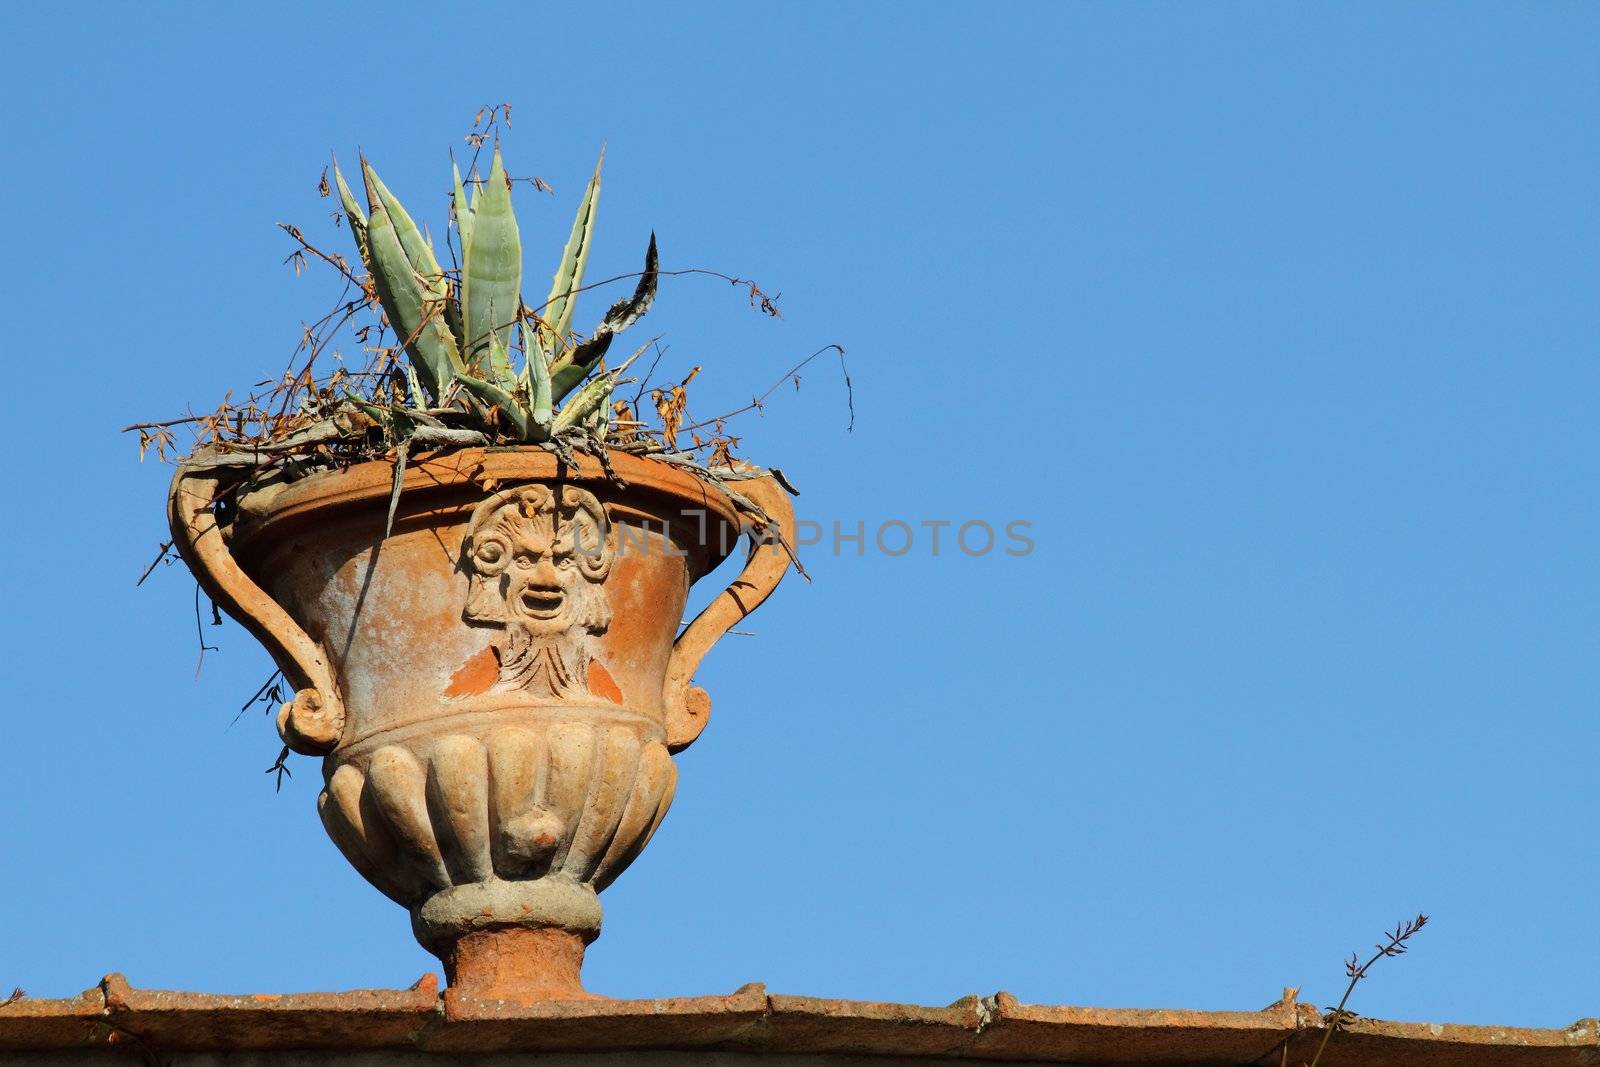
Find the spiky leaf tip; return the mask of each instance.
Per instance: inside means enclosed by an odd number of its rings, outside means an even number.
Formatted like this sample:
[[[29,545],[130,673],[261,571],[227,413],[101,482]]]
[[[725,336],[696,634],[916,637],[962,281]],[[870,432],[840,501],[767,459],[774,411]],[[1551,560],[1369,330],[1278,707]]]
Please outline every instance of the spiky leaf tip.
[[[462,263],[462,301],[463,329],[466,341],[464,363],[471,374],[485,375],[491,334],[496,336],[502,346],[509,348],[512,328],[520,312],[521,254],[520,236],[512,206],[509,184],[499,151],[496,147],[489,175],[473,203]]]

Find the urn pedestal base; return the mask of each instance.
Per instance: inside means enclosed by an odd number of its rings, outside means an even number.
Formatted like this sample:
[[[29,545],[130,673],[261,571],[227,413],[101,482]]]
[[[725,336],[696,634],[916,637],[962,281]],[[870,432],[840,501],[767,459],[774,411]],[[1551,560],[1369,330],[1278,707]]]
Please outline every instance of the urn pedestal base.
[[[469,932],[441,951],[449,987],[460,994],[474,999],[507,1001],[525,1005],[548,1000],[605,999],[582,988],[580,972],[588,940],[573,931],[554,928],[500,927]]]
[[[580,975],[586,948],[599,935],[602,909],[593,886],[557,878],[545,878],[525,883],[495,879],[448,888],[433,895],[413,913],[413,930],[419,942],[441,959],[449,985],[469,997],[527,1004],[543,1000],[600,999],[584,990]]]
[[[451,945],[470,934],[504,928],[553,929],[570,933],[586,945],[597,937],[601,928],[602,909],[594,886],[558,877],[548,877],[530,881],[509,881],[496,878],[450,887],[434,894],[413,912],[413,932],[422,946],[443,958]]]

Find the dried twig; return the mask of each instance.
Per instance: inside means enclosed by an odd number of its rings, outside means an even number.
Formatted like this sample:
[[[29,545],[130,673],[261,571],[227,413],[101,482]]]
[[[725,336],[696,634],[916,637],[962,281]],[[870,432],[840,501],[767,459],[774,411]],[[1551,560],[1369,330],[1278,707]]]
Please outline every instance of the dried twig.
[[[158,565],[167,559],[174,546],[173,541],[166,541],[160,547],[158,553],[136,582],[136,588],[141,586]]]
[[[275,793],[280,791],[284,776],[292,777],[292,772],[286,761],[290,753],[290,748],[286,744],[281,750],[272,766],[266,769],[265,773],[272,774],[276,772]]]
[[[195,675],[197,680],[200,675],[206,651],[218,651],[217,646],[210,646],[205,642],[200,607],[201,590],[197,581],[195,588],[194,607],[199,651]],[[215,626],[220,624],[220,617],[216,616],[217,609],[215,603],[212,605]]]
[[[349,269],[347,261],[341,256],[324,252],[313,245],[305,238],[301,230],[292,224],[280,222],[275,225],[300,244],[302,251],[311,253],[339,271],[349,282],[360,288],[365,288],[364,282]]]
[[[850,419],[848,429],[853,431],[855,412],[853,402],[853,386],[844,363],[845,351],[839,344],[829,344],[812,353],[789,370],[762,394],[747,404],[728,413],[683,427],[682,433],[711,426],[717,426],[729,419],[749,411],[763,409],[765,401],[783,385],[792,381],[799,385],[798,373],[812,361],[830,350],[837,351],[846,386]]]
[[[1354,952],[1345,965],[1349,982],[1337,1006],[1324,1016],[1325,1033],[1308,1067],[1316,1067],[1333,1034],[1348,1027],[1358,1016],[1347,1010],[1346,1005],[1357,984],[1366,977],[1370,968],[1379,960],[1387,957],[1404,955],[1407,950],[1405,943],[1430,921],[1426,915],[1420,914],[1413,920],[1398,924],[1395,930],[1386,934],[1384,942],[1376,945],[1377,952],[1364,963],[1358,963],[1359,958]]]
[[[282,669],[275,669],[249,699],[242,704],[234,719],[230,723],[230,728],[252,706],[257,703],[263,703],[269,711],[274,707],[285,702],[281,684],[283,680]]]
[[[675,270],[658,270],[649,272],[659,277],[706,276],[729,282],[732,286],[748,288],[751,306],[774,318],[783,318],[775,301],[783,294],[768,295],[752,280],[705,268],[683,268]],[[554,294],[544,303],[531,310],[536,314],[555,301],[618,282],[643,277],[647,272],[635,271],[615,275],[602,280],[571,288],[561,293]]]

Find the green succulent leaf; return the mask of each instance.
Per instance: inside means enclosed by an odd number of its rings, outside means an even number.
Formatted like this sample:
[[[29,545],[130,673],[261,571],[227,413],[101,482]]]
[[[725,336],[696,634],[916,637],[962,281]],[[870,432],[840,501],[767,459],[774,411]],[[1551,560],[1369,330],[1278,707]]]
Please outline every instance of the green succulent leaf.
[[[365,227],[378,294],[394,330],[404,344],[430,401],[436,403],[460,366],[459,354],[443,315],[449,290],[429,252],[427,259],[434,271],[431,281],[420,273],[409,257],[401,233],[402,227],[389,212],[375,172],[363,159],[370,214]],[[417,243],[426,248],[407,215],[403,225],[408,226]]]
[[[458,245],[464,258],[472,229],[473,213],[465,192],[459,166],[452,162],[454,184],[453,197],[453,207],[458,237]]]
[[[605,153],[603,147],[598,162],[581,201],[560,262],[553,278],[550,294],[539,315],[546,325],[540,332],[541,347],[548,353],[560,353],[565,347],[576,303],[576,290],[580,288],[591,245]]]
[[[580,385],[609,348],[613,335],[608,332],[602,332],[570,349],[555,361],[550,371],[554,398],[559,401]]]
[[[655,235],[652,231],[647,249],[644,268],[633,294],[613,304],[591,338],[562,353],[551,365],[551,374],[555,397],[559,400],[579,385],[609,349],[612,337],[635,323],[648,312],[656,295],[659,276],[659,259]]]
[[[366,215],[347,183],[335,160],[333,165],[335,181],[344,214],[356,242],[357,248],[363,262],[369,271],[372,269],[368,244],[368,223]]]
[[[425,284],[442,295],[448,290],[448,283],[430,245],[401,203],[388,189],[370,166],[365,169],[369,179],[369,194],[374,191],[393,224],[398,238],[414,271],[419,274]]]
[[[465,350],[464,363],[469,372],[484,375],[491,333],[502,347],[509,348],[512,328],[520,313],[521,252],[520,237],[512,206],[509,186],[498,148],[496,148],[489,176],[473,201],[463,253],[462,276],[462,303]]]
[[[526,358],[522,379],[523,385],[530,402],[531,417],[535,423],[547,429],[551,426],[553,419],[552,381],[544,354],[537,346],[537,328],[529,318],[525,317],[521,320],[521,330]]]
[[[489,337],[489,360],[490,380],[508,393],[513,392],[517,387],[517,377],[512,368],[507,350],[501,343],[497,334],[491,333]]]
[[[585,418],[583,424],[603,441],[610,421],[612,397],[615,391],[616,375],[606,375],[603,364],[600,373],[610,381],[598,404],[596,404]]]
[[[612,371],[598,375],[587,382],[561,409],[554,419],[552,433],[558,433],[569,426],[579,425],[597,410],[608,403],[618,375]]]
[[[387,188],[376,173],[371,171],[371,188],[375,189],[385,211],[394,225],[395,231],[412,269],[423,286],[426,313],[435,316],[441,315],[457,359],[460,351],[459,321],[453,301],[450,281],[438,262],[431,244],[399,201]]]
[[[518,438],[527,441],[544,440],[548,435],[544,430],[534,425],[527,411],[512,394],[495,384],[475,377],[465,372],[458,372],[455,379],[487,408],[498,410],[510,425]]]

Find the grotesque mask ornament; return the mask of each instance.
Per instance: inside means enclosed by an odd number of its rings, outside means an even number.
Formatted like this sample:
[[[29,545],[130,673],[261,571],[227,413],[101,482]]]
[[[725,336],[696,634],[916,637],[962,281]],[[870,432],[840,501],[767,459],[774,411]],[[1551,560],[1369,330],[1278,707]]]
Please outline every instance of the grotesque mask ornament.
[[[462,565],[470,577],[464,617],[470,623],[504,628],[505,637],[499,648],[499,691],[524,691],[536,697],[563,698],[588,695],[593,636],[606,632],[612,616],[602,585],[614,560],[604,511],[592,493],[569,485],[530,485],[498,492],[476,507],[463,543]]]

